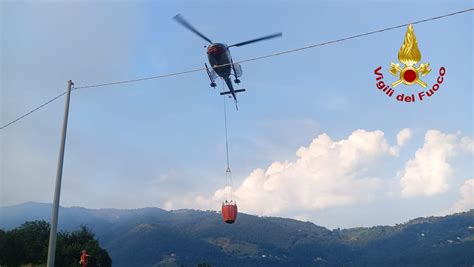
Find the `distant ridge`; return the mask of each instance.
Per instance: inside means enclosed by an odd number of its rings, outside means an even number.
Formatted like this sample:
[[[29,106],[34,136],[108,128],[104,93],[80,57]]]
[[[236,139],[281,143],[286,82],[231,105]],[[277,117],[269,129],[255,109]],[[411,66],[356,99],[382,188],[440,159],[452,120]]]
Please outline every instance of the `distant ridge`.
[[[115,266],[195,266],[199,263],[207,263],[213,266],[342,266],[474,266],[474,210],[442,217],[417,218],[395,226],[380,226],[330,230],[312,223],[290,219],[271,217],[259,217],[240,213],[237,222],[233,225],[228,225],[221,222],[220,214],[214,211],[203,211],[187,209],[168,211],[153,207],[137,209],[88,209],[80,207],[60,207],[60,229],[73,230],[85,224],[95,232],[102,246],[106,248],[111,256]],[[28,202],[19,205],[0,207],[0,228],[5,229],[15,228],[26,221],[39,220],[50,220],[51,204]]]

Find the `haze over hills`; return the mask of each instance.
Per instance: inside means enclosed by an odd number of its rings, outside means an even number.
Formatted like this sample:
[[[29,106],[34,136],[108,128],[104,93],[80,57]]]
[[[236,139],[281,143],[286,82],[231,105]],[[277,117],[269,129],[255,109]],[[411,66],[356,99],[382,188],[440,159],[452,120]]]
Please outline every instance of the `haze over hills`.
[[[441,217],[418,218],[395,226],[378,226],[367,228],[336,229],[332,230],[311,223],[290,219],[270,217],[261,217],[240,213],[235,224],[229,225],[222,222],[220,213],[212,211],[184,210],[168,211],[157,208],[148,208],[127,210],[113,209],[89,209],[78,207],[62,208],[60,210],[60,229],[73,230],[84,224],[91,228],[100,240],[101,246],[107,249],[115,266],[195,266],[199,263],[207,263],[213,266],[330,266],[337,265],[360,266],[472,266],[474,262],[474,209],[467,212]],[[51,204],[30,203],[0,208],[0,228],[10,229],[18,226],[26,221],[37,220],[50,220]]]

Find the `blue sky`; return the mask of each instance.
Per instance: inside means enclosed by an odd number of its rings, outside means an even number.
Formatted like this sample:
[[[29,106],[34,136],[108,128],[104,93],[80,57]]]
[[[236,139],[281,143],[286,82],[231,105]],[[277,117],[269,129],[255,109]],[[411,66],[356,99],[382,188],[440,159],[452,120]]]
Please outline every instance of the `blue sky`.
[[[414,26],[423,62],[431,63],[432,72],[423,79],[431,86],[440,67],[446,67],[445,81],[433,97],[417,103],[400,103],[376,90],[374,69],[382,65],[386,82],[392,82],[396,79],[387,72],[391,62],[397,62],[397,54],[406,32],[404,28],[317,48],[243,64],[242,86],[248,90],[239,96],[239,111],[229,110],[230,149],[235,188],[242,211],[254,214],[299,218],[330,227],[341,227],[399,223],[414,217],[449,213],[474,204],[461,193],[473,194],[469,180],[474,178],[472,151],[473,123],[473,12]],[[1,118],[2,124],[65,90],[67,80],[72,79],[77,86],[158,75],[202,67],[206,59],[204,42],[171,19],[178,12],[215,42],[233,43],[281,31],[282,38],[231,49],[234,61],[336,39],[474,7],[470,1],[388,1],[286,2],[148,1],[132,2],[92,1],[62,2],[2,1]],[[108,87],[77,90],[72,96],[61,204],[67,206],[134,208],[145,207],[219,209],[219,191],[224,186],[225,156],[222,98],[210,88],[206,73],[198,72],[181,76]],[[1,132],[2,206],[28,201],[52,202],[60,130],[64,103],[61,99]],[[433,184],[434,191],[419,190],[409,196],[401,194],[401,181],[403,177],[413,182],[407,167],[424,163],[447,167],[437,172],[439,180],[422,180],[428,189]],[[307,147],[324,133],[333,141],[310,149],[308,164],[298,164],[305,160],[296,154],[300,147]],[[255,174],[254,170],[266,170],[276,161],[285,165],[276,176]],[[347,166],[336,160],[345,157],[348,148],[358,159]],[[409,137],[403,145],[397,146],[397,133],[406,128]],[[355,144],[358,139],[374,142],[373,152]],[[395,89],[401,92],[419,91],[422,87],[401,85]],[[262,188],[250,183],[254,178],[268,181]],[[413,168],[413,173],[427,171],[421,168]],[[317,154],[327,148],[328,154]]]

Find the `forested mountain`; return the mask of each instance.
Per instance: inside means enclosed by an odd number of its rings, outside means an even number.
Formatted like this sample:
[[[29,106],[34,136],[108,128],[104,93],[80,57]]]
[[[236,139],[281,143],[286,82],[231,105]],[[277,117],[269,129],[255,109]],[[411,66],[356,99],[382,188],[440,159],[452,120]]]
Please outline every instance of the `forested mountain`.
[[[312,223],[282,218],[254,216],[240,213],[235,224],[229,225],[222,222],[219,213],[212,211],[185,210],[167,211],[156,208],[149,208],[128,210],[110,209],[88,209],[75,207],[60,209],[60,230],[76,230],[82,225],[86,225],[95,233],[101,244],[110,254],[114,266],[195,266],[202,262],[214,266],[387,266],[474,266],[474,210],[467,212],[441,217],[418,218],[395,226],[378,226],[367,228],[358,228],[330,230]],[[48,220],[52,205],[36,203],[27,203],[20,205],[0,208],[0,228],[7,230],[18,226],[26,221],[37,220]]]

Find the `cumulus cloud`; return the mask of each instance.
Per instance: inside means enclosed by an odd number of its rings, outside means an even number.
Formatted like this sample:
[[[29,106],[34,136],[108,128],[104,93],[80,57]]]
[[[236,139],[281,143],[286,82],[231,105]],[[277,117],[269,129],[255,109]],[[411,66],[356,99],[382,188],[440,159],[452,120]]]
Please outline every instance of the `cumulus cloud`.
[[[406,128],[402,130],[397,134],[397,146],[401,146],[405,145],[405,144],[411,137],[412,133],[410,129],[408,128]]]
[[[445,192],[449,189],[449,180],[453,173],[452,168],[448,161],[451,158],[460,150],[469,150],[469,145],[472,145],[472,140],[466,137],[459,139],[457,135],[451,134],[445,134],[437,130],[428,130],[425,135],[424,145],[416,151],[415,157],[407,162],[404,169],[400,174],[401,195],[405,197],[422,196],[429,196],[439,194]]]
[[[326,134],[322,134],[313,140],[309,146],[299,148],[296,153],[297,158],[293,161],[275,162],[265,169],[254,169],[234,192],[234,198],[239,205],[239,210],[246,212],[264,215],[293,215],[303,216],[306,212],[315,211],[331,207],[348,205],[369,201],[380,187],[382,182],[380,178],[371,176],[369,171],[377,161],[387,156],[395,156],[382,131],[374,131],[356,130],[346,139],[337,141],[333,140]],[[217,189],[212,197],[207,198],[200,195],[186,199],[180,198],[181,205],[173,205],[173,207],[193,203],[193,207],[204,208],[210,208],[206,205],[216,205],[228,196],[229,187]]]
[[[452,211],[449,213],[455,213],[460,212],[467,211],[470,209],[474,209],[474,179],[470,179],[465,181],[459,190],[460,197],[458,201],[454,204],[450,211]]]
[[[398,157],[398,151],[412,136],[411,130],[407,128],[397,133],[397,144],[390,147],[382,131],[373,131],[357,130],[342,140],[334,140],[327,134],[322,134],[317,137],[307,146],[299,148],[296,153],[296,159],[270,163],[269,167],[254,169],[233,192],[233,199],[239,203],[239,210],[253,214],[298,217],[305,217],[312,212],[329,208],[352,205],[373,200],[378,192],[385,192],[386,181],[384,176],[389,174],[377,168],[385,157]],[[447,191],[453,170],[448,160],[460,152],[469,150],[472,139],[454,134],[445,134],[436,130],[428,130],[425,135],[424,143],[416,152],[414,158],[409,160],[399,175],[402,196],[407,197],[423,195],[428,196],[434,195]],[[218,188],[213,194],[189,194],[167,202],[166,208],[193,207],[203,209],[214,209],[225,199],[229,198],[229,187]],[[468,198],[469,193],[466,184],[462,190],[462,199],[456,207],[465,206],[473,200]]]
[[[472,138],[468,137],[463,137],[460,142],[460,148],[465,151],[469,152],[474,153],[474,140]]]

